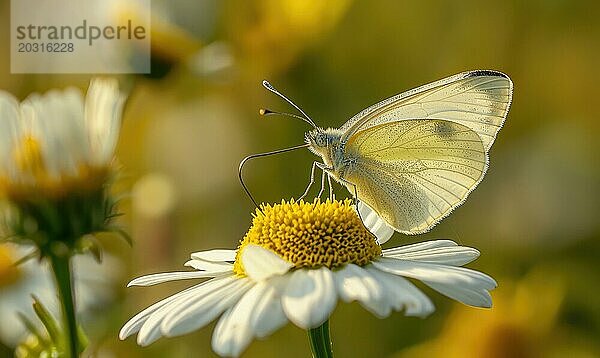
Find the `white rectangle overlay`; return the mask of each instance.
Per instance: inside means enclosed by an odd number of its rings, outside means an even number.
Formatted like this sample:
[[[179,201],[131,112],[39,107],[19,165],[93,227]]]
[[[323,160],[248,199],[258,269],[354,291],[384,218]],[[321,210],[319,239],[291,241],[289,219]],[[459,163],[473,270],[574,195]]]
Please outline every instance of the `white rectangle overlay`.
[[[150,0],[11,0],[11,73],[146,73],[150,73]]]

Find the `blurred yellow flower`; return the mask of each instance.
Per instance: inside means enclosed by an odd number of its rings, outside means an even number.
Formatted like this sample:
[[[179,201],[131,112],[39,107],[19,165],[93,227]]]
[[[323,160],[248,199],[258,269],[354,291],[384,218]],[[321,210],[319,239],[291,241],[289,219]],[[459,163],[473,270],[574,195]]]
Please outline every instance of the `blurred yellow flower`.
[[[161,16],[161,12],[153,12],[150,20],[151,24],[150,33],[152,61],[158,60],[176,63],[184,60],[198,51],[201,47],[200,41],[174,22],[169,20],[166,16]],[[113,18],[119,23],[125,23],[129,20],[135,23],[144,23],[144,16],[148,13],[149,9],[143,8],[141,4],[130,2],[113,1],[111,10]]]
[[[287,68],[300,52],[310,45],[323,39],[339,22],[351,4],[351,0],[336,0],[330,1],[306,0],[262,0],[255,2],[244,2],[236,3],[236,10],[232,15],[238,17],[235,21],[231,21],[232,41],[238,43],[248,58],[252,58],[252,64],[262,68],[254,70],[268,77],[274,72]]]
[[[483,311],[469,310],[457,305],[452,310],[438,337],[419,345],[405,350],[395,355],[396,358],[423,357],[463,358],[468,357],[502,358],[525,357],[547,357],[557,347],[553,344],[552,331],[555,327],[557,316],[566,292],[564,284],[558,275],[540,271],[532,273],[517,283],[502,283],[502,290],[495,291],[494,298],[495,304],[493,310]]]
[[[21,271],[18,266],[14,264],[14,258],[15,254],[13,249],[8,245],[0,244],[0,289],[9,286],[18,281],[21,275]]]

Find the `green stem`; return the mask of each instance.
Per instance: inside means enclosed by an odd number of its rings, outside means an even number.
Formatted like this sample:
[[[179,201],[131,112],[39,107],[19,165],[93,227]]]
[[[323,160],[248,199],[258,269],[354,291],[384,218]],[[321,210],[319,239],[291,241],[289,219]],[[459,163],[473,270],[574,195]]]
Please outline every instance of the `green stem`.
[[[56,255],[50,255],[50,258],[61,302],[63,315],[63,325],[66,341],[66,357],[71,358],[78,357],[78,338],[73,295],[73,291],[71,279],[70,262],[70,256],[60,257]]]
[[[308,335],[313,358],[333,358],[332,343],[330,337],[329,321],[327,320],[320,326],[316,328],[311,329],[307,331]]]

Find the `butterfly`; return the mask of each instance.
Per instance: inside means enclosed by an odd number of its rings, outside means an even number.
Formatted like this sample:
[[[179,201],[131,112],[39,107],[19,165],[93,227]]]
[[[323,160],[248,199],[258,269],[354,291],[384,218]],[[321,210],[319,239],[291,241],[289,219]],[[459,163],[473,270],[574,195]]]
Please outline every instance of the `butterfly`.
[[[513,83],[508,76],[500,72],[488,70],[478,70],[460,73],[416,88],[386,99],[359,112],[339,128],[320,128],[297,106],[267,82],[263,81],[264,86],[284,99],[300,112],[302,116],[261,109],[261,114],[284,114],[304,120],[315,128],[306,133],[304,145],[278,151],[277,153],[306,147],[323,160],[312,165],[322,169],[325,174],[347,188],[363,205],[360,211],[367,216],[373,210],[392,230],[409,235],[425,233],[463,203],[484,177],[489,163],[488,153],[507,116],[512,101]],[[254,156],[275,154],[271,152]]]

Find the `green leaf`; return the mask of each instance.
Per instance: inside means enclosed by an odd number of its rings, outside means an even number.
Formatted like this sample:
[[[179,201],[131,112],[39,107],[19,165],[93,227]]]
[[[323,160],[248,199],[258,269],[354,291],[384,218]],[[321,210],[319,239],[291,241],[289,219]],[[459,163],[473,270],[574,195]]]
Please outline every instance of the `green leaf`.
[[[38,298],[34,295],[32,295],[33,301],[33,308],[36,314],[44,326],[50,337],[53,342],[60,342],[61,336],[61,332],[57,322],[48,310],[44,306]]]
[[[21,312],[17,312],[18,317],[30,333],[36,336],[41,342],[45,344],[49,344],[51,342],[47,340],[48,339],[46,335],[39,331],[38,327],[26,316]]]

